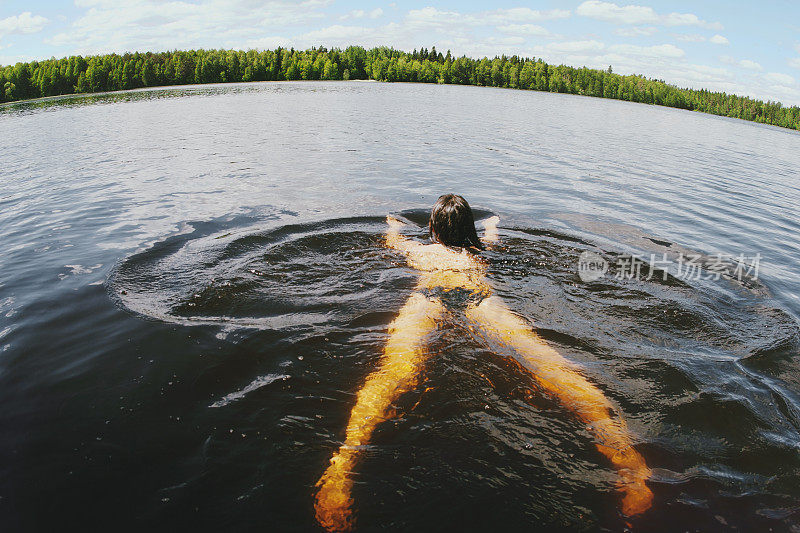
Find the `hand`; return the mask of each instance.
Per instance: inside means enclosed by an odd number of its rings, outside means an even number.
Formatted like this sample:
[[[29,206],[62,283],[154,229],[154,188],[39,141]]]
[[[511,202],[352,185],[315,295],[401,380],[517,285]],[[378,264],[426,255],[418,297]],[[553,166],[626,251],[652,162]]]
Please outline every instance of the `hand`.
[[[496,228],[496,227],[499,222],[499,216],[495,215],[483,221],[484,228]]]
[[[499,221],[499,216],[493,216],[483,221],[484,231],[484,235],[482,239],[485,243],[494,243],[498,242],[499,236],[497,228],[497,225]]]
[[[390,228],[395,230],[405,225],[405,224],[396,218],[391,215],[386,216],[386,221]]]

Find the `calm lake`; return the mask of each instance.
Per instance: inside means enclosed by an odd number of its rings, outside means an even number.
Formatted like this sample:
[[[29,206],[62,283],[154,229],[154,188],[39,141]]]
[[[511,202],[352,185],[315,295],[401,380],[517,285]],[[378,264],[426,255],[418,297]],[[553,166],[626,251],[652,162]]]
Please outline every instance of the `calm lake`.
[[[414,287],[417,274],[381,243],[388,212],[419,224],[440,193],[464,194],[480,216],[499,215],[502,246],[485,254],[496,292],[607,395],[624,418],[653,474],[654,506],[633,520],[620,515],[614,471],[583,424],[546,393],[505,354],[471,336],[455,320],[442,325],[431,340],[433,354],[417,389],[403,396],[394,419],[380,425],[357,468],[353,493],[360,530],[623,530],[659,531],[800,530],[800,215],[800,132],[678,110],[567,95],[473,87],[347,82],[289,82],[180,87],[0,106],[0,522],[4,531],[234,531],[314,531],[313,487],[341,442],[356,393],[381,357],[388,326]],[[578,271],[579,256],[592,251],[610,266],[602,279],[584,281]],[[424,239],[426,230],[412,223],[405,233]],[[654,257],[669,274],[649,267]]]

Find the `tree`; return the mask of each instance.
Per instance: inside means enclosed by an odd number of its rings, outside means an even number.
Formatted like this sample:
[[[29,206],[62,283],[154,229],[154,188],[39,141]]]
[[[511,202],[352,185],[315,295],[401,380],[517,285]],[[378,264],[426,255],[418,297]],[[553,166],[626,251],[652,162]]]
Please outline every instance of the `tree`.
[[[530,89],[535,88],[535,80],[536,74],[532,62],[525,62],[520,73],[519,78],[519,88],[524,89]]]
[[[339,76],[338,65],[329,59],[324,63],[323,80],[335,80],[340,79]]]
[[[497,87],[502,87],[505,85],[502,67],[502,64],[499,59],[495,58],[495,59],[492,63],[491,72],[491,76],[490,85]]]
[[[144,87],[155,85],[156,75],[153,63],[151,58],[148,58],[144,63],[144,65],[141,76],[142,83]]]
[[[91,91],[90,87],[86,80],[86,76],[85,72],[81,72],[78,77],[76,88],[76,93],[86,93]]]
[[[85,58],[81,56],[30,62],[0,67],[0,101],[4,102],[53,95],[137,88],[144,86],[241,81],[317,79],[362,79],[482,85],[580,94],[667,106],[710,113],[800,130],[800,107],[787,108],[776,102],[762,102],[750,98],[705,90],[682,89],[658,80],[637,76],[621,76],[614,73],[611,66],[604,70],[549,65],[540,59],[501,56],[490,59],[453,58],[449,50],[445,57],[433,47],[407,53],[384,46],[367,50],[359,45],[343,49],[314,48],[303,51],[281,48],[266,51],[196,50],[155,53],[112,54]]]
[[[3,94],[5,101],[11,101],[17,99],[16,92],[16,86],[12,82],[8,81],[4,84]]]

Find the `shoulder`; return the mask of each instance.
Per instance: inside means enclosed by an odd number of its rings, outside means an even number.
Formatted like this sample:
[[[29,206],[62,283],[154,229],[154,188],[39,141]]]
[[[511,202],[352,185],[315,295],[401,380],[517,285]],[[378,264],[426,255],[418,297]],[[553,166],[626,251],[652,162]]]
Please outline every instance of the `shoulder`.
[[[474,270],[478,268],[482,268],[483,264],[479,256],[462,249],[461,251],[454,250],[438,243],[430,244],[423,244],[419,243],[413,250],[409,250],[409,257],[413,262],[415,267],[425,270],[452,270],[459,271]]]

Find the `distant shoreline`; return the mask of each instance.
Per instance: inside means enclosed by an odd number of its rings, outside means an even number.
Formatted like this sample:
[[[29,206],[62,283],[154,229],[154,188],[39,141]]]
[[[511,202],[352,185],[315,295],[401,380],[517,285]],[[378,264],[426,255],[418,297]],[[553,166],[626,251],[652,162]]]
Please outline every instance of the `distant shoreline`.
[[[281,48],[265,51],[201,50],[115,54],[88,57],[74,56],[0,67],[0,104],[46,100],[57,96],[108,93],[128,90],[201,84],[261,81],[332,80],[408,82],[484,86],[581,95],[650,104],[696,111],[781,127],[800,131],[800,106],[785,107],[781,104],[705,90],[686,89],[637,75],[614,74],[611,66],[606,70],[550,65],[539,59],[514,56],[474,59],[464,56],[456,58],[432,48],[409,53],[385,47],[368,49],[352,46],[344,49],[313,48],[305,51]]]

